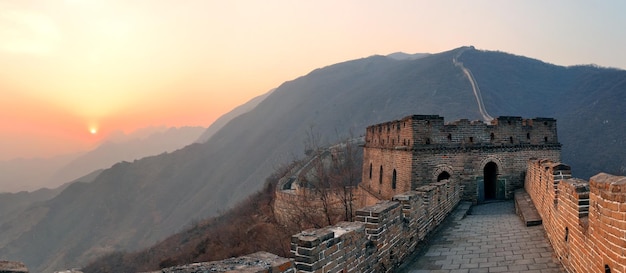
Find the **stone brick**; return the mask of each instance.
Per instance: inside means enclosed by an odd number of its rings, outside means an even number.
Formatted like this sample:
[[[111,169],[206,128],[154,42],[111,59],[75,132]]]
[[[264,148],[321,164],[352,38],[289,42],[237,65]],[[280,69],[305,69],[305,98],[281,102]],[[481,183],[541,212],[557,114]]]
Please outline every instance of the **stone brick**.
[[[427,185],[441,179],[448,178],[460,181],[463,188],[469,190],[463,191],[463,199],[478,202],[476,178],[483,177],[483,171],[487,163],[494,162],[497,166],[498,178],[505,180],[503,198],[512,198],[512,190],[523,187],[523,179],[526,169],[526,161],[531,158],[549,158],[556,161],[560,160],[560,145],[557,138],[555,120],[548,118],[524,119],[517,117],[499,117],[490,124],[461,120],[444,125],[443,117],[414,115],[399,120],[373,125],[367,128],[365,140],[362,184],[388,199],[402,192],[412,190],[421,185]]]
[[[557,163],[545,159],[539,160],[529,160],[525,186],[526,190],[530,195],[543,219],[543,225],[556,254],[566,269],[573,272],[603,272],[605,265],[609,265],[613,270],[626,267],[626,261],[623,257],[626,250],[626,226],[622,225],[626,212],[622,210],[623,193],[626,177],[614,176],[602,173],[592,177],[589,182],[579,179],[556,179],[557,173],[561,173],[566,169],[563,164]],[[555,185],[554,192],[550,185]]]

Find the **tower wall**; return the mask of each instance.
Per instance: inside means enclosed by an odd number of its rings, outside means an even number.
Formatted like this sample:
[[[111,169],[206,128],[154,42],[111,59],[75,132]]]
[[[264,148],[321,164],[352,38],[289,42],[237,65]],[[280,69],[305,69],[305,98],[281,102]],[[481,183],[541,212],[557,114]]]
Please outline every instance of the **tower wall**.
[[[482,122],[463,119],[446,124],[443,117],[435,115],[413,115],[396,120],[370,126],[367,129],[365,140],[363,170],[363,183],[387,199],[398,193],[437,181],[439,175],[445,172],[453,179],[459,180],[464,189],[463,200],[479,201],[480,184],[484,175],[483,171],[487,163],[492,162],[497,165],[497,176],[503,186],[499,186],[503,193],[504,198],[512,198],[512,190],[523,187],[527,160],[531,158],[546,158],[560,162],[560,144],[558,140],[555,119],[547,118],[524,119],[520,117],[498,117],[489,124]],[[393,187],[393,170],[396,170],[396,188]],[[381,166],[383,171],[380,180],[380,170]]]

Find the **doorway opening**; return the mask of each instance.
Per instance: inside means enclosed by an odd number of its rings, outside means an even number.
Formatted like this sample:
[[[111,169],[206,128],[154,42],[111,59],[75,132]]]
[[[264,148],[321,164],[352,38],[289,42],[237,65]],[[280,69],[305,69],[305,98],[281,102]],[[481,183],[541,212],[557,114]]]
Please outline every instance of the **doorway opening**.
[[[450,174],[448,172],[444,171],[440,173],[437,177],[437,182],[441,181],[442,180],[446,180],[450,178]]]
[[[484,198],[487,200],[492,200],[497,198],[496,192],[498,179],[498,168],[497,164],[493,162],[490,162],[485,165],[484,170]]]

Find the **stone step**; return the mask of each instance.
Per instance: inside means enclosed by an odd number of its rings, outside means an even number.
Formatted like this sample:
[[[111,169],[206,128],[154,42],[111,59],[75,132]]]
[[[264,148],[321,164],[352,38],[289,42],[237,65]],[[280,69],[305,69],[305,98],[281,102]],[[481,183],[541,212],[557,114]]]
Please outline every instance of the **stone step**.
[[[515,191],[514,196],[516,213],[519,215],[526,226],[533,226],[542,224],[542,220],[529,195],[524,189],[520,189]]]

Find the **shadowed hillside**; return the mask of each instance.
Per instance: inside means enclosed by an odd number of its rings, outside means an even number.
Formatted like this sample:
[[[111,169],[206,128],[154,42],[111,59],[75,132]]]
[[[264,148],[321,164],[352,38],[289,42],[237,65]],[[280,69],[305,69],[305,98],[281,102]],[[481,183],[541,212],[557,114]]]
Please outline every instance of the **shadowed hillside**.
[[[178,128],[156,127],[148,127],[136,131],[127,135],[122,132],[115,132],[93,150],[86,152],[48,158],[18,159],[0,162],[0,192],[32,191],[43,188],[54,188],[99,169],[109,168],[114,164],[124,160],[129,161],[164,152],[170,152],[183,147],[195,141],[206,128],[198,127],[184,127]]]
[[[218,131],[234,118],[251,110],[255,107],[275,90],[274,88],[266,93],[258,96],[241,105],[237,107],[225,114],[220,117],[211,124],[201,135],[196,142],[200,143],[204,143]]]
[[[452,60],[463,50],[458,58],[472,73],[481,90],[485,107],[490,115],[552,116],[558,119],[559,137],[563,146],[563,160],[582,173],[594,171],[585,166],[607,167],[624,166],[624,155],[614,153],[599,155],[596,145],[613,152],[625,150],[624,109],[626,71],[591,67],[561,67],[526,58],[502,53],[478,51],[471,48],[462,48],[411,60],[375,56],[341,63],[315,70],[305,76],[284,83],[250,111],[233,119],[204,143],[191,145],[175,152],[117,164],[101,173],[91,184],[75,183],[55,198],[41,204],[42,219],[9,244],[0,248],[0,258],[23,260],[36,272],[81,266],[95,257],[113,250],[134,250],[148,246],[185,226],[192,220],[216,215],[261,188],[265,179],[279,165],[303,156],[307,132],[314,131],[321,136],[321,145],[328,145],[343,137],[363,134],[365,126],[414,114],[435,114],[443,116],[449,121],[461,118],[477,119],[481,117],[470,83],[463,72]]]
[[[108,168],[114,164],[121,161],[129,161],[142,158],[146,156],[156,155],[165,152],[171,152],[192,143],[206,129],[202,127],[181,127],[179,128],[165,128],[159,129],[154,132],[149,132],[150,127],[143,130],[147,131],[146,136],[141,136],[140,132],[134,133],[126,136],[122,134],[119,141],[108,141],[100,145],[95,149],[84,154],[69,163],[55,172],[49,183],[64,181],[69,181],[97,169]]]

